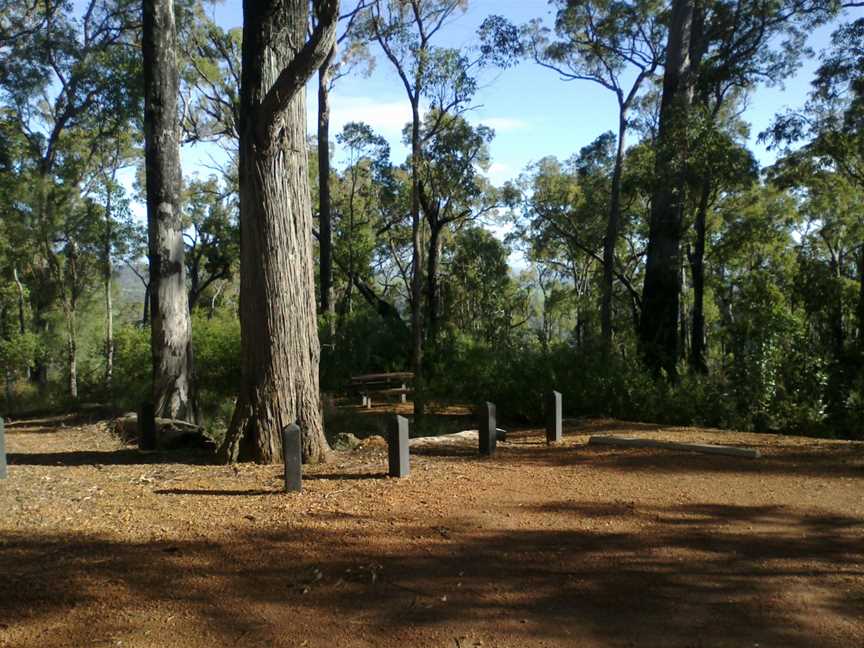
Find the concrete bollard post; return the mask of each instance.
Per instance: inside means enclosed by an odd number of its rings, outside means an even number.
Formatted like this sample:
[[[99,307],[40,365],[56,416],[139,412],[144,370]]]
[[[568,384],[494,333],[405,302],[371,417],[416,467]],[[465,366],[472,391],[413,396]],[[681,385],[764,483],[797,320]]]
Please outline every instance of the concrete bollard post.
[[[295,424],[291,424],[282,429],[282,443],[284,470],[284,492],[300,492],[302,489],[302,464],[301,441],[301,432],[299,426]]]
[[[479,425],[479,450],[480,454],[490,456],[495,453],[497,442],[496,407],[494,403],[486,402],[485,406],[481,407],[481,413]]]
[[[392,477],[402,478],[408,476],[410,471],[409,456],[409,423],[407,418],[398,415],[391,419],[389,432],[388,445],[388,452],[389,474]]]
[[[546,411],[546,437],[547,443],[552,443],[562,441],[562,396],[560,392],[553,391],[547,396]]]

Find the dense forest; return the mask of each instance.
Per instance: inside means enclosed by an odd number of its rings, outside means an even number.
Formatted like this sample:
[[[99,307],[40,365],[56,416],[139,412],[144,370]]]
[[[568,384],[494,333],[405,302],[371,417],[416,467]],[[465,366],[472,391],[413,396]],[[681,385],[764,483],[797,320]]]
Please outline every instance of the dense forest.
[[[560,390],[568,416],[601,415],[636,420],[864,439],[864,21],[855,2],[820,0],[601,0],[536,2],[538,19],[522,23],[499,14],[486,16],[470,45],[455,47],[445,34],[469,8],[468,0],[277,0],[245,4],[242,27],[220,27],[204,0],[144,0],[115,0],[0,0],[0,357],[4,413],[105,403],[126,410],[152,399],[160,416],[199,422],[219,441],[222,460],[278,458],[278,429],[296,420],[304,431],[304,457],[314,462],[327,451],[321,394],[341,394],[353,374],[413,370],[415,425],[422,429],[424,412],[443,403],[497,402],[502,417],[541,420],[545,392]],[[481,84],[526,64],[573,90],[572,119],[579,120],[578,88],[598,87],[617,99],[616,128],[573,146],[566,160],[540,154],[513,180],[496,185],[489,178],[495,132],[471,116]],[[357,120],[331,133],[333,93],[347,76],[363,77],[373,65],[388,72],[410,110],[400,159],[380,132]],[[809,93],[757,135],[744,117],[757,88],[784,82],[807,60],[815,60]],[[218,147],[226,160],[203,174],[181,169],[181,149],[198,146]],[[827,26],[831,44],[817,52],[807,47],[809,33]],[[761,166],[751,148],[756,138],[777,155],[771,166]],[[306,115],[305,93],[317,93],[317,115]]]

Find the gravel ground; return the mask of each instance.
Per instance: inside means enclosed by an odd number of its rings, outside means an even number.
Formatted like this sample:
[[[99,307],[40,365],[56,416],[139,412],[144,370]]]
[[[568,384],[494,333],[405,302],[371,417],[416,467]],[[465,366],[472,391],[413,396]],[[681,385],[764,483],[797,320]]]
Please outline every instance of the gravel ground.
[[[334,462],[307,470],[302,494],[280,494],[280,466],[213,466],[194,454],[142,454],[110,434],[105,423],[81,424],[62,418],[15,422],[8,426],[9,479],[0,483],[0,646],[44,648],[55,646],[198,647],[225,646],[449,646],[703,646],[864,647],[864,444],[593,420],[566,426],[564,442],[549,448],[539,430],[512,430],[494,458],[480,458],[467,440],[412,445],[412,474],[404,481],[386,478],[386,447],[375,437],[353,452],[336,453]],[[758,448],[764,456],[756,460],[664,450],[586,446],[588,435],[606,433]]]

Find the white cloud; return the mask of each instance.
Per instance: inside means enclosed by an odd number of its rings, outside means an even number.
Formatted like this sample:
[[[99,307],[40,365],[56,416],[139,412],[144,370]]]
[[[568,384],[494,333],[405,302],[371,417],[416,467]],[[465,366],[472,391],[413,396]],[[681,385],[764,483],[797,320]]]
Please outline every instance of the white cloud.
[[[497,134],[519,130],[528,128],[529,124],[522,120],[516,118],[504,117],[491,117],[487,118],[482,118],[478,120],[480,124],[493,128]]]
[[[331,133],[335,134],[341,131],[342,127],[349,122],[363,122],[369,125],[375,131],[388,138],[399,138],[403,127],[411,118],[411,110],[407,99],[401,100],[382,101],[367,97],[352,97],[334,96],[332,100],[331,119]]]
[[[488,167],[487,176],[494,185],[499,185],[508,180],[514,175],[511,167],[505,163],[494,162]]]

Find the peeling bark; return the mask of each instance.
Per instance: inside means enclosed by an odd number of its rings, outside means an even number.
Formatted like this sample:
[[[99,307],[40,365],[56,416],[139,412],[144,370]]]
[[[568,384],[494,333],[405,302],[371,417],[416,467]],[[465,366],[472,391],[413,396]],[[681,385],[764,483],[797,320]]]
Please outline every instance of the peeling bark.
[[[198,417],[194,394],[191,333],[182,232],[180,202],[181,179],[179,142],[177,41],[173,0],[143,0],[143,41],[145,96],[145,144],[148,233],[148,252],[150,267],[151,350],[153,363],[153,398],[156,416],[197,422]]]

